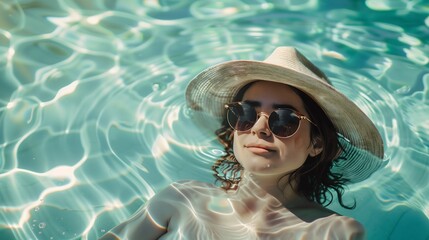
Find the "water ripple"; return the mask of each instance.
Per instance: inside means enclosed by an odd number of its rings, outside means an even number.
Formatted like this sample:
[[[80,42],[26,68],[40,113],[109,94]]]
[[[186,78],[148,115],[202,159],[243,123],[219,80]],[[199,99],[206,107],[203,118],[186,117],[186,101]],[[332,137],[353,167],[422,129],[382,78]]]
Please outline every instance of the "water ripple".
[[[204,19],[204,20],[212,18],[217,18],[226,17],[232,15],[236,15],[240,13],[244,13],[251,14],[250,7],[242,2],[233,0],[234,1],[223,2],[219,2],[201,1],[193,3],[190,7],[190,11],[195,18],[200,19]]]

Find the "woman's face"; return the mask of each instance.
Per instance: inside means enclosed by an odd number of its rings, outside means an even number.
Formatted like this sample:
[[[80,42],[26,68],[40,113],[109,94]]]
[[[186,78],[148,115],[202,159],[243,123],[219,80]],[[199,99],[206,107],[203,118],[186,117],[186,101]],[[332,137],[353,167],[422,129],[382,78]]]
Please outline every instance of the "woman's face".
[[[233,147],[235,156],[245,170],[254,174],[278,176],[290,172],[300,167],[305,161],[308,155],[314,156],[321,152],[321,148],[314,148],[310,142],[310,123],[305,120],[301,120],[301,125],[295,134],[288,138],[279,138],[272,134],[269,129],[267,117],[261,116],[250,130],[243,132],[234,131],[234,138]],[[242,101],[252,101],[260,103],[260,107],[256,107],[256,111],[268,114],[275,110],[274,105],[285,105],[308,117],[309,116],[304,107],[303,100],[288,86],[283,84],[260,81],[252,84],[245,92]]]

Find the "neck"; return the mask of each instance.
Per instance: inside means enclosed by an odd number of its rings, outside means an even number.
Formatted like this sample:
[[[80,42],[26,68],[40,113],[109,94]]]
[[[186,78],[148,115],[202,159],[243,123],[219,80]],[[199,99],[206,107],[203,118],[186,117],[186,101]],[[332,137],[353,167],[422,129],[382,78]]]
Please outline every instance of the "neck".
[[[254,199],[254,197],[262,198],[266,198],[270,202],[275,203],[277,205],[288,208],[293,208],[298,206],[302,204],[305,198],[295,192],[292,187],[296,183],[292,182],[290,185],[288,182],[288,176],[283,177],[281,176],[273,176],[261,175],[245,173],[237,191],[238,196],[244,200],[249,199],[249,200]]]

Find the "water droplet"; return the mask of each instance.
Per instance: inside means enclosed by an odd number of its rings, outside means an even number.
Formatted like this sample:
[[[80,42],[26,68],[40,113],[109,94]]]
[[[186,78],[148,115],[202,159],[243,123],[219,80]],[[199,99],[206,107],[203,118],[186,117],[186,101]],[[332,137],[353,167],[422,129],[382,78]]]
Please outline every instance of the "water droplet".
[[[152,85],[153,92],[154,91],[158,91],[160,87],[160,85],[156,83]]]
[[[270,166],[270,164],[267,164],[267,168],[271,167]]]
[[[103,234],[106,230],[105,229],[101,229],[101,231]]]
[[[46,227],[46,223],[42,222],[39,224],[39,228],[43,229],[44,228]]]
[[[40,210],[39,206],[38,208],[37,206],[35,209],[36,212]]]
[[[195,113],[193,112],[191,108],[185,107],[183,109],[183,113],[185,117],[190,118],[192,118]]]

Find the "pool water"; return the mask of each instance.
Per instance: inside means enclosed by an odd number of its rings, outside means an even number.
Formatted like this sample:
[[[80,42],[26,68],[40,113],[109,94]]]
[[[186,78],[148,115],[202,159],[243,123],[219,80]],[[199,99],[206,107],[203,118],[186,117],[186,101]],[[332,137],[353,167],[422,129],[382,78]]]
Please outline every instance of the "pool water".
[[[192,113],[186,108],[184,91],[190,79],[207,66],[231,59],[264,59],[276,46],[289,45],[295,46],[324,70],[337,88],[361,107],[375,123],[384,138],[386,166],[364,181],[349,186],[345,199],[357,199],[357,209],[344,211],[336,202],[329,207],[364,223],[369,239],[429,239],[429,44],[429,1],[383,0],[328,0],[241,0],[219,1],[127,0],[115,1],[93,0],[2,0],[0,4],[0,239],[95,239],[126,219],[152,196],[171,182],[186,179],[214,182],[210,167],[223,150],[211,134],[192,123]]]

